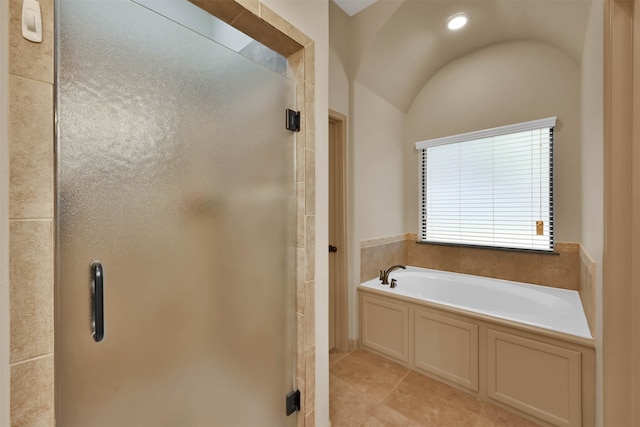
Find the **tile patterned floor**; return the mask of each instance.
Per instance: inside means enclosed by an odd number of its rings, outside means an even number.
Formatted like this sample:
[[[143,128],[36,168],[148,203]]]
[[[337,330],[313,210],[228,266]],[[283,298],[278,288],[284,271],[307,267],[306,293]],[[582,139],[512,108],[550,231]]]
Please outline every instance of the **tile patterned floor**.
[[[537,424],[441,383],[431,379],[363,349],[358,349],[349,353],[330,351],[330,417],[332,427],[388,427],[392,426],[405,427],[423,427],[427,426],[444,427],[533,427]]]

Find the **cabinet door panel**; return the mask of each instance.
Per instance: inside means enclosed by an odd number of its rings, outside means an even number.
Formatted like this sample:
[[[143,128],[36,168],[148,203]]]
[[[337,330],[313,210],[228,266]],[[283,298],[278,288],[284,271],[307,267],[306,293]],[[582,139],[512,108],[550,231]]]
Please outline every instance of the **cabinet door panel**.
[[[487,334],[488,344],[488,396],[491,398],[558,426],[581,426],[581,356],[579,352],[489,329]]]
[[[474,391],[478,392],[478,325],[422,310],[416,310],[414,317],[415,321],[415,366],[426,371],[442,377]]]

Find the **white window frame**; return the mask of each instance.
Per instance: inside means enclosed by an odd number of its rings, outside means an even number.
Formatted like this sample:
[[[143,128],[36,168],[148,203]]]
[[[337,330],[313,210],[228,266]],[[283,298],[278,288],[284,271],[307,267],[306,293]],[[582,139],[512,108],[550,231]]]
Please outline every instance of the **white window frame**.
[[[553,221],[554,213],[553,190],[553,159],[554,129],[557,121],[556,116],[542,119],[493,128],[422,141],[415,143],[415,147],[418,151],[419,183],[419,242],[460,246],[468,246],[498,249],[519,250],[539,252],[553,252],[554,246],[554,232]],[[440,237],[429,239],[426,227],[427,191],[425,180],[426,176],[426,161],[423,157],[429,148],[441,146],[468,142],[541,129],[549,129],[549,213],[548,224],[544,224],[544,229],[548,239],[548,248],[545,241],[544,247],[537,243],[532,242],[530,247],[525,247],[519,242],[508,244],[496,240],[488,243],[484,238],[479,240],[485,240],[481,243],[474,242],[473,239],[465,240],[465,238],[446,238]],[[531,229],[535,234],[535,223]]]

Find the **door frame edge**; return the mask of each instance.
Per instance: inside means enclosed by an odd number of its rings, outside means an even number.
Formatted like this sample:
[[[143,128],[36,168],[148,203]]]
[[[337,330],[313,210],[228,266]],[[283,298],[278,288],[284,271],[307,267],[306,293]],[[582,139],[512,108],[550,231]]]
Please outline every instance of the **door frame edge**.
[[[341,220],[336,231],[337,239],[336,246],[341,249],[335,253],[336,264],[335,265],[337,278],[335,300],[335,348],[340,351],[349,351],[349,317],[348,310],[349,304],[348,297],[349,293],[348,272],[349,268],[348,259],[348,192],[348,164],[347,159],[348,155],[347,126],[347,116],[329,108],[328,116],[329,122],[337,125],[338,137],[338,161],[340,169],[340,184],[342,188],[342,192],[337,209]]]

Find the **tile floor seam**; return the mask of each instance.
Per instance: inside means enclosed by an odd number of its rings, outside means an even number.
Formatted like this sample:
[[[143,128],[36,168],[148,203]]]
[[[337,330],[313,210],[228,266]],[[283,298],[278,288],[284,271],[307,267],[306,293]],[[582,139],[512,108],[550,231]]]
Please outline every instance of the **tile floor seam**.
[[[408,370],[406,374],[398,381],[396,385],[392,387],[388,393],[378,402],[375,406],[364,418],[362,422],[359,426],[362,427],[369,417],[371,417],[373,414],[384,402],[399,386],[407,377],[411,372],[412,371],[408,368],[407,367]]]
[[[474,427],[479,427],[479,424],[481,419],[481,415],[483,411],[486,404],[486,402],[483,402],[477,417],[476,421],[474,425]]]
[[[391,427],[404,427],[411,424],[410,415],[405,413],[404,409],[399,409],[400,418],[393,420],[389,418],[389,411],[396,412],[394,397],[401,392],[401,385],[412,382],[410,375],[417,374],[418,383],[431,382],[438,385],[437,390],[430,386],[430,396],[443,391],[460,391],[464,394],[468,394],[430,377],[402,366],[397,366],[409,370],[401,376],[381,400],[372,399],[372,409],[365,412],[360,412],[357,420],[351,418],[351,423],[345,423],[345,419],[340,420],[331,418],[331,424],[337,427],[348,427],[373,425]],[[541,426],[534,420],[523,417],[514,412],[501,408],[479,398],[480,402],[478,412],[472,411],[476,416],[475,421],[469,419],[468,427],[528,427]],[[354,349],[345,354],[338,360],[334,360],[331,370],[344,363],[354,362],[347,356],[358,357]],[[430,402],[430,408],[450,409],[446,402],[434,402]],[[415,396],[408,396],[410,409],[413,405],[421,406],[420,400]],[[331,406],[341,404],[334,400],[338,395],[331,393]],[[350,385],[350,379],[344,379],[344,385]],[[363,353],[375,354],[363,349]],[[470,415],[467,411],[456,411],[461,414],[465,412]],[[383,373],[387,369],[380,366]],[[446,422],[442,425],[453,426]],[[391,407],[384,402],[391,402]],[[364,417],[360,423],[360,416]],[[421,425],[435,425],[427,423]]]

